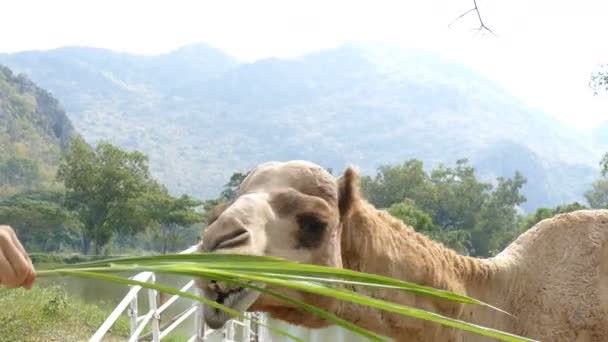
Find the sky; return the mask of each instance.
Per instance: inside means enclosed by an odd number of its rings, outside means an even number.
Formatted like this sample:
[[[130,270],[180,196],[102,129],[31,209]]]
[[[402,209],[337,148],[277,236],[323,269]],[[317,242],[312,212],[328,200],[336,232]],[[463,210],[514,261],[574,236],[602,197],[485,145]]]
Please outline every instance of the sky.
[[[340,45],[348,41],[374,41],[394,44],[409,48],[424,48],[465,63],[502,85],[515,95],[557,117],[570,126],[584,129],[608,120],[608,95],[594,96],[588,85],[590,75],[599,63],[608,63],[608,46],[605,42],[608,31],[608,2],[597,0],[534,0],[476,1],[484,22],[495,34],[476,30],[479,25],[475,12],[453,22],[457,17],[474,6],[472,0],[363,1],[271,0],[246,1],[124,0],[3,0],[0,18],[0,52],[49,49],[70,45],[90,46],[141,54],[165,53],[187,44],[204,42],[244,61],[252,61],[269,57],[290,57]]]

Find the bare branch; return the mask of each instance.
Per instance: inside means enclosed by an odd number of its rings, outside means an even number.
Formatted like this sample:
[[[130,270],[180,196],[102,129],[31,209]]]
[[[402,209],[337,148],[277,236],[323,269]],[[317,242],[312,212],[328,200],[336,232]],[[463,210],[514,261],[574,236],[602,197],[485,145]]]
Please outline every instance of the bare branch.
[[[464,17],[471,12],[476,10],[477,9],[474,8],[470,9],[465,12],[453,20],[448,26],[449,27],[455,23],[455,22]]]
[[[473,3],[474,7],[468,10],[459,16],[451,22],[448,26],[449,27],[450,26],[460,19],[464,17],[474,11],[477,15],[478,19],[480,25],[477,31],[485,31],[491,33],[492,35],[496,35],[491,29],[487,27],[483,21],[479,8],[477,4],[477,0],[473,0]]]

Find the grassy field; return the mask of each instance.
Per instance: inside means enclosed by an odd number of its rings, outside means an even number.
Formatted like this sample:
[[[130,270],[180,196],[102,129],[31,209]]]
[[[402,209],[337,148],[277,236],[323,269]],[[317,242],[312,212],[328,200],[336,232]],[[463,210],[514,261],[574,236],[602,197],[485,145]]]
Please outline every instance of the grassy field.
[[[0,289],[0,341],[87,341],[94,332],[110,313],[111,308],[102,308],[98,306],[84,303],[79,299],[70,297],[62,288],[56,286],[45,288],[35,287],[31,290],[15,289]],[[123,341],[129,332],[129,326],[127,321],[123,316],[110,331],[111,335],[106,341]]]
[[[38,284],[32,290],[16,289],[0,289],[0,342],[33,341],[59,341],[64,342],[87,341],[112,311],[113,307],[101,303],[86,303],[80,298],[70,294],[62,287],[57,285],[45,286]],[[40,270],[75,262],[88,261],[88,257],[68,255],[39,254],[32,256],[36,269]],[[129,323],[126,316],[122,315],[110,331],[104,341],[125,341],[129,334]],[[164,339],[168,342],[187,341],[187,337],[172,335]]]

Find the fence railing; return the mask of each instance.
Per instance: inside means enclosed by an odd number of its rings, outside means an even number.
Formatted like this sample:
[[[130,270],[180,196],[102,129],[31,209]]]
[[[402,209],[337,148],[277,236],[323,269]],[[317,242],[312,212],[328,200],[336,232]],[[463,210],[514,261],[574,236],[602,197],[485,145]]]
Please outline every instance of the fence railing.
[[[215,330],[208,328],[204,322],[204,313],[202,304],[197,301],[182,298],[177,295],[171,297],[159,306],[159,292],[154,289],[147,289],[149,309],[145,314],[139,315],[138,296],[143,287],[139,286],[130,286],[129,290],[121,301],[94,334],[89,341],[94,342],[102,341],[114,324],[126,311],[130,324],[130,331],[129,342],[135,342],[143,340],[160,341],[168,335],[194,315],[194,330],[189,337],[188,342],[202,342],[210,339],[228,342],[265,342],[270,340],[266,329],[251,321],[254,316],[256,321],[266,322],[266,315],[250,313],[246,315],[247,319],[243,320],[230,320],[223,329]],[[191,303],[187,309],[169,319],[167,323],[161,325],[161,315],[179,300],[185,300]],[[142,272],[130,278],[138,281],[155,283],[156,275],[151,272]],[[200,289],[193,285],[195,281],[191,280],[181,287],[181,291],[186,292],[190,291],[201,297]],[[188,254],[196,251],[197,246],[193,246],[179,253]],[[150,326],[150,331],[142,335],[147,326]]]

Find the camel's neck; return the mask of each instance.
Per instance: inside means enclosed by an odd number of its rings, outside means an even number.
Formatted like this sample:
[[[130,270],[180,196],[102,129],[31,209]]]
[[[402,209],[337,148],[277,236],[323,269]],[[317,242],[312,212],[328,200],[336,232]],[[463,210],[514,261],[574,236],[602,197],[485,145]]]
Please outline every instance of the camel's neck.
[[[344,223],[341,242],[342,256],[344,267],[355,270],[370,273],[380,274],[438,288],[446,288],[446,282],[458,281],[466,285],[470,280],[478,284],[492,275],[493,264],[487,260],[463,256],[415,231],[387,213],[376,209],[362,200],[354,209]]]
[[[493,275],[494,267],[491,261],[462,256],[415,231],[387,213],[374,208],[369,204],[361,200],[343,222],[341,246],[343,267],[357,271],[383,275],[441,289],[474,296],[474,292]],[[404,304],[421,303],[428,299],[414,299],[408,294],[391,292],[384,290],[371,290],[359,288],[355,289],[376,298],[400,302]],[[345,303],[341,309],[341,314],[345,319],[353,321],[361,317],[363,308]],[[430,306],[445,311],[452,311],[451,303],[434,305],[431,301]],[[368,328],[378,331],[385,330],[381,327],[368,326]],[[374,314],[366,310],[366,315]]]

